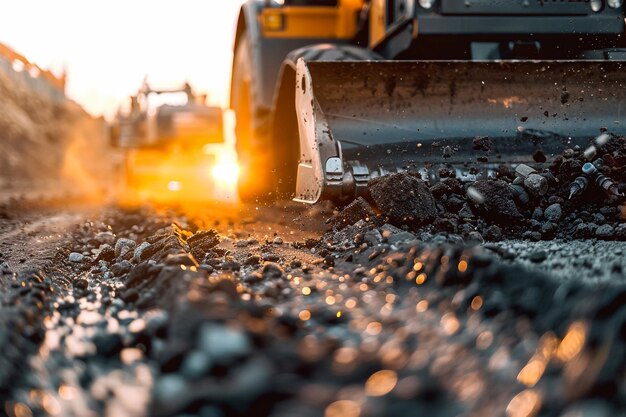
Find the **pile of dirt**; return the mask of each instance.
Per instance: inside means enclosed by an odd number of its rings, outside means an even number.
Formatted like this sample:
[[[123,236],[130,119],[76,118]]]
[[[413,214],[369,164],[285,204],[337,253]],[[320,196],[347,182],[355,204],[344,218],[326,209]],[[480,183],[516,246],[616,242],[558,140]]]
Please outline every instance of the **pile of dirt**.
[[[78,188],[102,187],[108,180],[111,169],[104,133],[104,121],[92,118],[77,104],[69,100],[54,100],[38,92],[25,83],[12,80],[0,71],[0,189],[26,191],[32,189],[41,189],[53,187]]]
[[[459,181],[450,166],[439,169],[440,182],[429,184],[425,183],[419,174],[405,172],[374,179],[369,184],[369,195],[349,205],[331,221],[335,232],[362,219],[373,225],[389,224],[414,233],[427,242],[437,235],[454,242],[459,240],[496,241],[503,239],[550,240],[557,238],[566,239],[596,238],[603,240],[626,240],[626,213],[624,209],[626,189],[626,138],[603,133],[584,149],[577,147],[564,150],[562,154],[549,159],[543,153],[533,155],[534,159],[543,162],[543,169],[520,164],[514,170],[502,165],[492,176],[478,174],[473,181]]]

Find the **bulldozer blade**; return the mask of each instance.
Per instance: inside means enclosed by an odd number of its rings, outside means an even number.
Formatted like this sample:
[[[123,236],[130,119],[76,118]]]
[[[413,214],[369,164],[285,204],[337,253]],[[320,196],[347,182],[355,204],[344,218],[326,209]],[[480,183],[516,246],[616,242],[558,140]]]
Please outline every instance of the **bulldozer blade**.
[[[420,172],[426,180],[442,165],[454,168],[460,178],[492,174],[499,165],[532,162],[534,153],[540,150],[549,158],[569,147],[586,146],[603,131],[618,135],[626,135],[626,62],[596,61],[506,61],[501,62],[421,61],[309,62],[300,59],[297,64],[295,101],[300,141],[300,155],[295,200],[312,204],[322,199],[345,201],[365,193],[369,179],[388,173],[408,170]],[[480,138],[487,138],[488,149],[480,145]]]

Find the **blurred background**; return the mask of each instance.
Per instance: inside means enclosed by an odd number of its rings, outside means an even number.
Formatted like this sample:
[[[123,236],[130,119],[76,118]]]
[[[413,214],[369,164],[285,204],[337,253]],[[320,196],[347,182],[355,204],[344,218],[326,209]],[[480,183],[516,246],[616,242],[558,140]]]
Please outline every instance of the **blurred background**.
[[[226,105],[230,75],[230,62],[237,15],[241,0],[211,1],[183,0],[174,3],[166,0],[98,1],[63,0],[52,2],[45,0],[0,2],[0,14],[5,17],[0,29],[0,41],[20,52],[39,65],[59,75],[68,70],[67,95],[93,115],[112,117],[118,107],[129,95],[134,93],[146,74],[152,84],[162,86],[177,85],[188,79],[198,93],[207,93],[212,104]]]
[[[194,164],[195,171],[183,174],[188,177],[204,176],[211,185],[217,185],[221,190],[186,187],[190,194],[205,197],[219,194],[233,200],[236,172],[232,129],[234,119],[225,113],[222,141],[226,145],[207,150],[205,160],[190,162],[188,156],[197,151],[181,151],[193,138],[178,138],[165,144],[161,132],[151,136],[143,133],[164,120],[158,116],[151,118],[161,105],[179,104],[180,94],[172,100],[163,94],[151,94],[152,103],[130,112],[131,98],[143,89],[177,89],[187,85],[193,89],[192,104],[197,108],[179,111],[178,119],[188,131],[195,122],[188,117],[208,111],[206,106],[227,108],[232,54],[232,44],[241,0],[203,2],[190,0],[175,2],[160,0],[107,1],[89,2],[70,0],[51,2],[44,0],[0,2],[0,14],[5,18],[0,30],[0,198],[64,191],[100,199],[124,188],[129,163],[136,172],[146,168],[151,179],[158,177],[158,186],[151,186],[152,194],[180,200],[184,190],[181,169]],[[153,147],[161,142],[157,161],[142,164],[134,161],[147,155],[138,155],[146,146]],[[134,125],[121,133],[131,145],[116,148],[111,132],[112,126],[129,125]],[[133,197],[147,196],[133,189]],[[145,188],[147,181],[142,177],[140,187]],[[198,136],[200,131],[196,127],[191,133]],[[201,148],[205,144],[196,143],[193,148]],[[146,157],[154,161],[153,152]],[[217,124],[210,129],[222,129]]]

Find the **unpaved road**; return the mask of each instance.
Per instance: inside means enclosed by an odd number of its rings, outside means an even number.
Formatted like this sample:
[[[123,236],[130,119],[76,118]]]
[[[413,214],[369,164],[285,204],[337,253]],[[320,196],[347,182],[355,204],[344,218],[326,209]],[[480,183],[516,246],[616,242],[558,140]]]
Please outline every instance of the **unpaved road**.
[[[4,266],[0,342],[6,355],[0,360],[0,394],[7,415],[120,416],[165,415],[234,416],[430,416],[475,415],[488,416],[575,415],[622,416],[625,404],[622,375],[626,367],[622,353],[620,300],[623,293],[623,242],[505,241],[485,248],[402,240],[402,231],[383,225],[375,234],[371,226],[322,235],[333,209],[283,203],[270,207],[203,207],[195,211],[73,207],[6,210],[0,229]]]

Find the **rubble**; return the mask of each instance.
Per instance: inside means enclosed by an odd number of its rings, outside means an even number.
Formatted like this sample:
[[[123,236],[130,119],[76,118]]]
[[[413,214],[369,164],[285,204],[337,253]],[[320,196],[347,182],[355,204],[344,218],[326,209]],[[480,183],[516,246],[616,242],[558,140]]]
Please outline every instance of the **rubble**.
[[[620,227],[626,220],[623,209],[618,208],[625,204],[626,178],[623,168],[626,164],[626,139],[605,134],[601,139],[596,139],[593,163],[588,161],[579,148],[565,149],[562,154],[548,158],[549,167],[539,170],[525,164],[517,164],[514,174],[506,167],[499,168],[495,179],[484,179],[479,174],[475,180],[462,182],[456,179],[452,170],[444,168],[448,173],[442,180],[430,184],[429,189],[435,204],[434,209],[429,195],[425,197],[423,182],[408,173],[391,175],[373,180],[370,185],[371,207],[364,198],[357,200],[336,215],[330,223],[335,228],[343,228],[362,219],[373,225],[379,225],[387,219],[395,226],[406,227],[414,235],[454,241],[459,234],[466,241],[479,242],[483,239],[497,241],[504,238],[538,240],[595,238],[604,240],[623,239]],[[367,241],[370,245],[380,240],[370,231]],[[475,148],[482,151],[482,140],[476,139]],[[489,228],[499,226],[499,232]],[[396,192],[385,192],[392,189]]]
[[[423,224],[435,218],[437,214],[435,199],[430,191],[423,181],[408,173],[399,173],[373,179],[368,186],[372,200],[378,210],[388,217],[391,223],[397,226]]]

